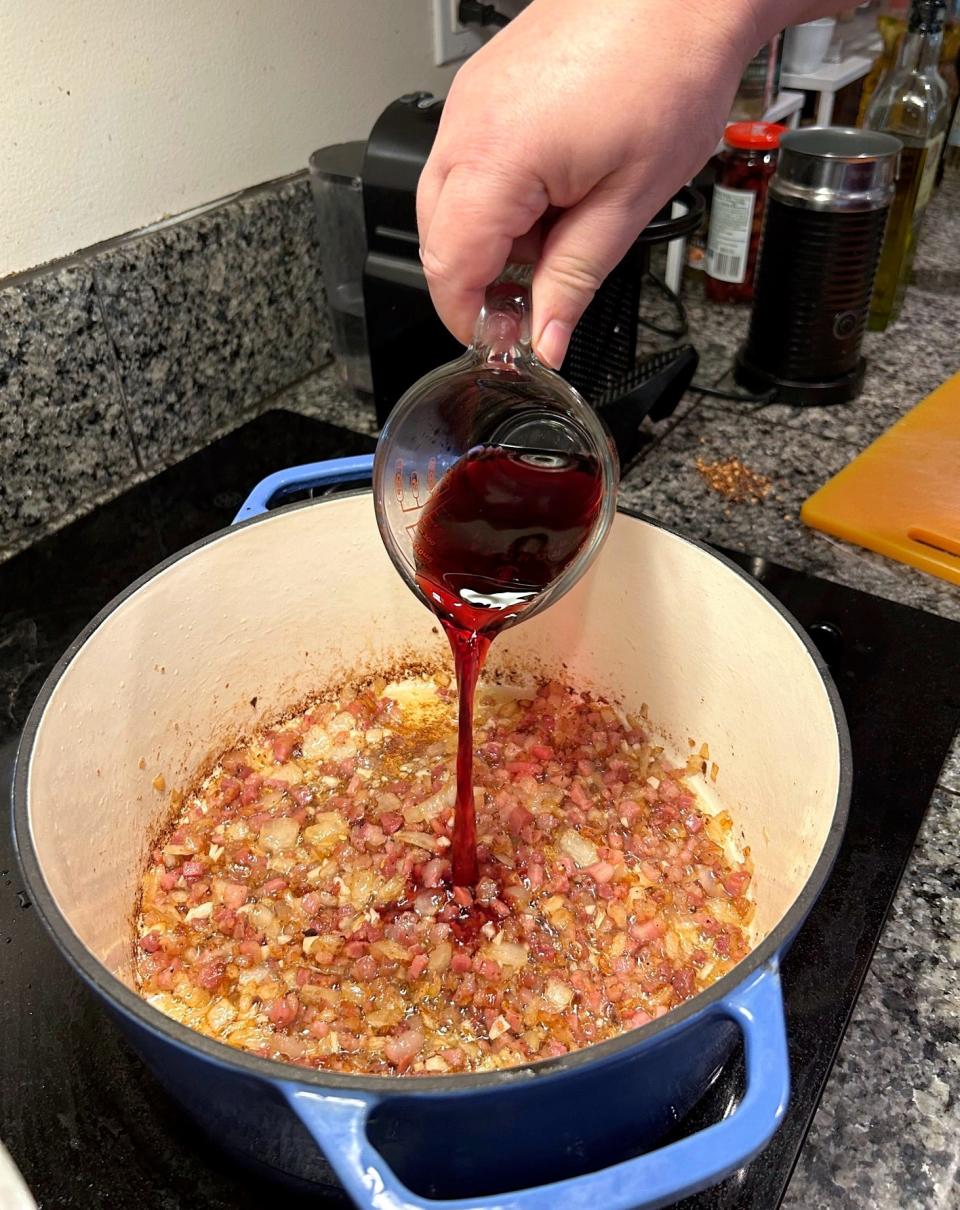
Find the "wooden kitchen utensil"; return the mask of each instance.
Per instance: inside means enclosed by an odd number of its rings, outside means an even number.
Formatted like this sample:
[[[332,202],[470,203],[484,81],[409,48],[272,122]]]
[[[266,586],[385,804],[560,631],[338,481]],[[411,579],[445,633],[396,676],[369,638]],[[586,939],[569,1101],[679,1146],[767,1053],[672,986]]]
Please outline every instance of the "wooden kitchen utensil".
[[[960,374],[956,375],[927,397],[805,502],[800,513],[804,523],[960,585]]]

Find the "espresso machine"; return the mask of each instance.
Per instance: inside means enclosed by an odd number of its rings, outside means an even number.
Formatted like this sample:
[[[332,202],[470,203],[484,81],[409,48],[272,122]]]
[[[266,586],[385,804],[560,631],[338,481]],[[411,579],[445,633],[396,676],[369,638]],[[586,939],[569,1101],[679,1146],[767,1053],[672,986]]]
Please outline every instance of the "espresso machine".
[[[366,140],[321,149],[309,159],[334,350],[348,383],[361,393],[372,395],[378,423],[382,425],[400,396],[422,375],[461,354],[462,346],[449,334],[434,311],[419,258],[416,207],[417,184],[435,137],[444,102],[428,92],[408,93],[385,108]],[[670,203],[645,229],[602,286],[574,332],[561,373],[603,417],[615,439],[623,462],[636,452],[639,425],[646,414],[658,419],[671,413],[696,372],[697,356],[691,345],[680,346],[637,362],[637,344],[640,289],[649,265],[651,246],[687,235],[701,224],[704,202],[695,190],[686,188],[675,199],[685,211],[675,216]]]

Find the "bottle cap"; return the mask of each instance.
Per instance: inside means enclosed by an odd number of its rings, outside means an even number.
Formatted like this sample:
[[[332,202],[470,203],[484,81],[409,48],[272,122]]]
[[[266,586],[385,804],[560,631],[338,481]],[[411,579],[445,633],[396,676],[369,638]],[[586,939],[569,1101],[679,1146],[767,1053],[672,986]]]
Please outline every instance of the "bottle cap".
[[[738,149],[753,150],[772,150],[778,148],[782,136],[787,133],[789,128],[779,124],[765,122],[743,121],[727,125],[724,134],[724,141],[728,146]]]
[[[935,33],[941,30],[945,21],[946,9],[945,0],[913,0],[910,13],[908,26],[909,32],[926,32]]]

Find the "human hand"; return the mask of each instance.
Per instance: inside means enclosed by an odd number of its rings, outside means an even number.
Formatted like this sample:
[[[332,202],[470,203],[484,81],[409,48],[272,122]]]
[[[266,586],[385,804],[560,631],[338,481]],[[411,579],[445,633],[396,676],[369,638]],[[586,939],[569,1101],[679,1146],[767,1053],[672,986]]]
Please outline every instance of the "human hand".
[[[459,70],[446,101],[434,146],[421,176],[417,201],[423,267],[436,309],[452,333],[468,344],[485,290],[511,260],[533,263],[533,346],[542,360],[555,367],[562,362],[572,330],[602,281],[665,202],[702,167],[718,143],[746,61],[786,22],[814,6],[815,0],[536,0]]]

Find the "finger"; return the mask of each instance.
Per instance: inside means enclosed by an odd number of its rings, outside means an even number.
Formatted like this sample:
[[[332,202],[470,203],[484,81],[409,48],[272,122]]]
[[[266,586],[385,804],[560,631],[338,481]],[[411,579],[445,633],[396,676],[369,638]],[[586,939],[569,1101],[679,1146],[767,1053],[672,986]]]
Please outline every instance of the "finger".
[[[547,195],[542,183],[509,167],[476,169],[460,164],[452,168],[444,180],[434,208],[422,254],[423,265],[434,304],[441,319],[459,340],[469,344],[486,287],[497,278],[507,262],[514,240],[526,234],[547,208]]]
[[[638,202],[634,192],[611,184],[599,186],[557,220],[546,237],[541,256],[533,275],[533,343],[539,359],[554,367],[560,367],[574,328],[608,273],[620,262],[650,216]]]
[[[427,160],[421,175],[417,192],[417,221],[421,252],[426,242],[437,200],[447,173],[447,169],[436,163],[439,157],[433,156]],[[508,260],[512,264],[534,264],[539,258],[546,230],[559,211],[553,206],[547,208],[542,218],[537,220],[528,231],[514,240]]]
[[[437,157],[432,156],[427,159],[419,179],[416,196],[416,205],[417,223],[421,254],[426,242],[438,199],[447,174],[446,168],[437,163]]]

